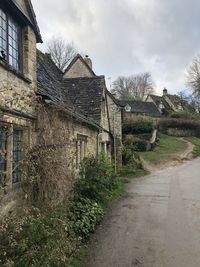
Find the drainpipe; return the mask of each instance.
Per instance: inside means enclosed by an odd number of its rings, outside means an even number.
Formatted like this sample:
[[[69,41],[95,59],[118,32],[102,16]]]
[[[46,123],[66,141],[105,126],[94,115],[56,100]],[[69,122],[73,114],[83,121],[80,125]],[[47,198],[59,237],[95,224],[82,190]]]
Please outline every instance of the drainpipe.
[[[116,140],[115,125],[115,113],[114,111],[113,118],[113,130],[114,144],[114,169],[116,175],[117,172],[117,155]]]

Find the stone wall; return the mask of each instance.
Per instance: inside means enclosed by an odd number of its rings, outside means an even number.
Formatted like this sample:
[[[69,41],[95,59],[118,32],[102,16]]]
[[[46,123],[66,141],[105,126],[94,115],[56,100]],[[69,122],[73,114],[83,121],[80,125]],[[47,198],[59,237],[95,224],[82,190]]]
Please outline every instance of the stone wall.
[[[106,98],[108,110],[110,126],[110,129],[112,133],[116,138],[115,141],[116,149],[116,153],[118,165],[120,168],[122,161],[122,114],[121,109],[108,94],[107,94]]]
[[[21,73],[14,70],[1,61],[0,64],[0,91],[1,107],[9,108],[9,109],[31,114],[34,114],[34,110],[32,102],[33,101],[34,93],[36,90],[36,41],[34,33],[30,27],[26,27],[23,31],[24,32],[23,37],[23,56],[22,54],[23,62],[23,68]]]
[[[33,150],[37,152],[34,156],[35,160],[30,162],[31,166],[27,161],[27,156],[24,156],[22,163],[30,167],[39,159],[39,165],[36,166],[40,172],[35,177],[41,176],[39,179],[39,184],[36,183],[35,189],[30,191],[29,187],[33,178],[29,175],[24,174],[20,183],[16,184],[12,184],[12,149],[10,149],[10,156],[8,172],[10,172],[6,185],[0,189],[0,218],[11,212],[19,212],[22,206],[27,206],[34,199],[34,201],[41,201],[50,205],[55,206],[69,199],[73,192],[73,188],[79,168],[80,161],[86,156],[92,155],[96,156],[97,150],[97,143],[98,129],[91,125],[84,122],[67,113],[47,106],[39,105],[38,111],[38,119],[34,124],[34,128],[32,122],[27,119],[19,119],[8,115],[4,115],[4,120],[12,124],[20,124],[24,131],[24,155],[31,155]],[[40,154],[41,151],[42,156],[41,160],[36,156]],[[34,196],[35,192],[37,192],[37,196]],[[80,146],[82,143],[82,149]]]
[[[97,141],[98,129],[63,111],[60,111],[55,108],[43,106],[39,111],[38,115],[37,136],[37,140],[36,144],[42,149],[52,147],[56,149],[55,166],[50,166],[46,169],[45,174],[42,179],[49,185],[53,181],[57,181],[50,192],[52,203],[56,205],[69,198],[73,191],[74,182],[79,169],[81,160],[85,157],[91,155],[96,156],[97,148]],[[56,198],[52,199],[55,193]],[[53,168],[51,173],[50,168]]]
[[[92,77],[94,76],[85,65],[79,58],[77,60],[71,67],[64,75],[64,78],[73,78],[88,77]]]
[[[20,71],[17,71],[3,61],[0,61],[0,97],[1,101],[0,106],[0,127],[6,127],[7,134],[6,157],[6,178],[0,178],[0,217],[1,217],[8,213],[13,211],[18,203],[19,206],[24,200],[24,196],[23,191],[19,183],[14,184],[12,181],[13,168],[13,131],[17,129],[23,133],[22,140],[22,148],[21,152],[24,156],[25,149],[33,147],[36,143],[36,136],[35,127],[36,123],[35,116],[36,118],[35,103],[35,93],[37,89],[36,66],[36,38],[34,32],[30,26],[25,26],[22,31],[20,62],[22,62]],[[24,0],[16,0],[22,11],[28,16],[28,12],[26,8],[26,4]]]

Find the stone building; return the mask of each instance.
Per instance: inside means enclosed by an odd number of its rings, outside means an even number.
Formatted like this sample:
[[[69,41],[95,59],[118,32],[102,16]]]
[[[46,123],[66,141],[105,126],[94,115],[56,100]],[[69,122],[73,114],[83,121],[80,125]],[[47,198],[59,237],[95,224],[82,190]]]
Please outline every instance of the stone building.
[[[124,99],[124,101],[120,101],[120,103],[123,108],[122,120],[128,119],[130,118],[134,118],[139,115],[152,117],[157,118],[158,118],[162,115],[161,114],[156,105],[152,102],[148,102],[129,100],[125,101]]]
[[[18,187],[21,177],[21,173],[19,167],[19,163],[23,155],[23,147],[32,145],[33,141],[33,129],[36,118],[35,108],[32,104],[37,88],[36,67],[36,43],[41,43],[42,41],[38,26],[36,21],[34,12],[30,1],[16,0],[1,0],[0,3],[0,101],[1,99],[0,108],[0,177],[1,189],[0,198],[1,204],[6,203],[10,198],[13,199],[13,194],[18,191]],[[9,202],[5,209],[1,208],[1,213],[8,209],[8,206],[12,206],[13,202]]]
[[[167,89],[165,87],[163,90],[163,95],[161,96],[153,95],[151,94],[147,96],[146,101],[147,102],[151,102],[155,104],[162,115],[167,115],[171,113],[172,112],[174,112],[186,110],[195,111],[193,107],[186,101],[182,99],[177,95],[173,95],[169,94]]]
[[[104,76],[98,76],[93,72],[91,60],[87,57],[83,59],[80,55],[76,56],[64,74],[56,67],[49,55],[36,50],[36,43],[42,41],[31,2],[27,0],[1,0],[0,5],[0,97],[1,101],[0,108],[0,173],[1,188],[0,197],[0,217],[12,210],[24,197],[22,193],[22,169],[21,164],[25,156],[25,150],[40,149],[48,151],[54,151],[57,158],[49,160],[49,169],[54,167],[54,173],[48,173],[48,167],[40,179],[43,183],[46,190],[49,186],[49,181],[45,181],[45,175],[52,176],[53,186],[57,191],[53,201],[62,202],[66,196],[70,195],[73,189],[75,173],[84,157],[90,154],[96,155],[102,151],[114,158],[115,166],[121,163],[122,136],[121,131],[121,108],[115,99],[106,88]],[[51,190],[49,196],[44,192],[44,197],[54,197]],[[41,188],[37,188],[36,192],[38,195]],[[60,182],[55,179],[55,172]]]
[[[112,155],[116,163],[121,164],[122,142],[122,130],[121,123],[122,107],[111,93],[107,90],[104,76],[99,76],[95,74],[92,68],[92,61],[87,55],[84,59],[79,53],[72,61],[69,65],[65,72],[63,76],[63,87],[66,93],[69,100],[77,107],[84,111],[87,117],[90,118],[102,128],[102,130],[99,135],[98,151],[103,151],[111,156]]]

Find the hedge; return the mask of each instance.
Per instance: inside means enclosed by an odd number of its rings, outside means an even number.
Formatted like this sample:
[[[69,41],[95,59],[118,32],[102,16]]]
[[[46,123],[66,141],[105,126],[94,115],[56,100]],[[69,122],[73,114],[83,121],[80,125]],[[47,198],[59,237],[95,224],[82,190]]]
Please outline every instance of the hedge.
[[[131,119],[127,120],[123,123],[123,134],[142,134],[151,133],[155,127],[154,128],[154,123],[152,119],[147,117],[139,116],[135,119]]]
[[[168,129],[174,129],[188,131],[192,131],[192,132],[195,136],[200,137],[200,121],[196,120],[191,120],[179,119],[175,119],[172,118],[168,119],[160,119],[158,123],[159,130],[163,132],[167,132]]]

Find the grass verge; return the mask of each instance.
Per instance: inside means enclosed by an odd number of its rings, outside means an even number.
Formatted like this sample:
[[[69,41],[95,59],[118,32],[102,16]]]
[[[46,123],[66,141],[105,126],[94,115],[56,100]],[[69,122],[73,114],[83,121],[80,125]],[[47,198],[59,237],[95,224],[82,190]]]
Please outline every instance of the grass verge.
[[[191,142],[194,146],[193,153],[193,155],[196,159],[196,157],[200,156],[200,138],[194,137],[188,137],[187,140]]]
[[[158,164],[163,161],[167,161],[174,158],[175,155],[180,152],[185,150],[187,146],[184,142],[174,137],[162,134],[161,133],[158,147],[156,147],[154,151],[142,152],[139,153],[139,154],[144,160],[153,164]]]

